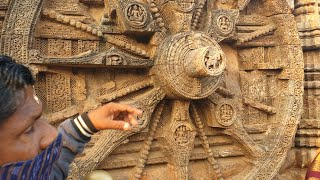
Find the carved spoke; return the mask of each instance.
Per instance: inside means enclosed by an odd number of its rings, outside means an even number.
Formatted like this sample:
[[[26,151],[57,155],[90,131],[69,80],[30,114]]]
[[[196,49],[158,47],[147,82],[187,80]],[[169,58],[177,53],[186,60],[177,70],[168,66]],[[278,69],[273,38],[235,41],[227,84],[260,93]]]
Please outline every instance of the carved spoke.
[[[241,46],[247,46],[249,47],[253,45],[259,45],[259,40],[258,42],[254,42],[254,40],[259,39],[259,37],[261,37],[269,35],[274,35],[275,32],[277,28],[275,24],[268,18],[262,16],[256,15],[245,15],[240,18],[240,19],[236,26],[237,36],[236,38],[238,42],[237,41],[236,45]],[[266,42],[271,44],[270,45],[274,44],[274,42],[270,42],[268,41]],[[254,17],[257,21],[251,21]]]
[[[216,91],[217,93],[222,95],[223,96],[230,98],[233,98],[235,95],[236,94],[231,91],[225,88],[220,86]]]
[[[150,58],[150,56],[146,51],[146,50],[140,48],[133,44],[123,41],[120,39],[112,37],[112,36],[110,37],[106,35],[107,36],[104,36],[106,41],[107,41],[112,44],[117,46],[127,51],[143,57],[146,58]]]
[[[103,37],[103,33],[96,28],[90,25],[82,23],[83,22],[78,21],[67,16],[65,16],[55,11],[56,10],[43,9],[43,15],[47,17],[55,20],[62,23],[75,27],[75,28],[99,37]]]
[[[65,58],[57,58],[43,57],[39,55],[39,51],[35,50],[29,50],[30,56],[30,63],[35,64],[51,66],[64,66],[71,67],[69,66],[85,67],[89,66],[94,67],[117,68],[149,68],[153,66],[153,61],[149,59],[139,58],[130,55],[122,52],[112,47],[109,51],[101,53],[92,52],[91,50],[84,53],[78,55]]]
[[[120,131],[114,130],[104,131],[99,135],[104,138],[99,139],[95,146],[85,151],[86,156],[78,160],[76,164],[77,168],[81,171],[75,172],[74,176],[82,177],[86,174],[91,171],[99,165],[99,163],[103,161],[106,156],[107,156],[117,147],[129,136],[138,132],[145,128],[150,121],[152,115],[157,105],[164,97],[164,93],[159,89],[154,89],[142,95],[142,97],[138,98],[131,102],[126,102],[126,104],[134,106],[143,110],[145,114],[138,118],[138,126],[134,127],[132,131]]]
[[[216,95],[212,95],[207,98],[211,101],[210,102],[214,103],[215,107],[211,109],[215,110],[215,114],[213,114],[214,117],[210,120],[209,126],[214,127],[219,127],[224,129],[223,133],[230,135],[234,138],[249,152],[252,157],[257,158],[264,156],[265,152],[258,144],[253,141],[244,128],[242,124],[241,119],[246,117],[241,117],[243,114],[239,108],[239,104],[233,99],[225,99],[220,96]]]
[[[268,114],[276,114],[276,112],[277,112],[275,108],[261,103],[253,101],[248,99],[244,99],[244,104],[245,104],[258,109]]]
[[[200,21],[200,20],[204,6],[205,6],[206,0],[199,0],[197,4],[197,8],[196,9],[192,20],[191,27],[194,31],[195,30],[198,28]]]
[[[190,101],[186,101],[174,100],[170,119],[164,126],[164,131],[161,138],[164,143],[165,147],[163,148],[164,154],[167,155],[169,160],[168,165],[169,172],[173,175],[173,178],[178,180],[183,179],[188,179],[188,165],[192,150],[194,146],[195,134],[196,136],[195,128],[191,121],[191,119],[189,115],[189,111]]]
[[[215,179],[223,180],[224,179],[222,175],[221,170],[217,161],[215,160],[214,155],[209,145],[208,139],[203,128],[204,128],[204,124],[202,122],[196,109],[193,103],[191,107],[194,118],[196,124],[200,139],[205,150],[208,156],[208,160],[215,173]]]
[[[130,85],[127,87],[118,90],[113,92],[113,93],[100,96],[95,99],[96,100],[89,99],[77,105],[72,106],[60,111],[46,115],[46,118],[48,122],[54,124],[59,123],[59,122],[75,115],[79,113],[80,112],[85,112],[93,109],[98,107],[102,104],[103,104],[107,103],[116,99],[138,91],[144,88],[150,87],[153,85],[152,80],[144,80],[144,81],[134,84]]]
[[[158,125],[160,121],[160,117],[162,112],[163,112],[163,107],[165,103],[166,102],[161,102],[158,108],[155,113],[154,117],[153,122],[148,133],[148,137],[145,141],[143,146],[139,154],[140,154],[139,158],[138,163],[135,167],[134,172],[134,179],[138,180],[139,179],[141,178],[141,175],[143,171],[145,164],[147,160],[150,149],[150,147],[154,138],[155,133],[157,129]]]
[[[248,150],[248,151],[253,158],[257,159],[262,157],[265,155],[265,151],[249,137],[246,131],[240,126],[237,127],[235,126],[232,127],[225,130],[225,133],[230,135],[234,137],[239,143],[243,145],[246,150]]]
[[[238,43],[238,44],[245,43],[254,39],[265,35],[270,34],[276,30],[276,27],[273,25],[267,25],[259,27],[243,26],[237,26],[237,30],[241,32],[241,31],[245,33],[238,33],[239,38]]]
[[[153,84],[152,80],[144,80],[144,81],[134,84],[122,89],[116,91],[111,93],[112,94],[108,94],[100,96],[97,98],[97,102],[106,103],[114,100],[120,97],[122,97],[129,94],[137,91],[147,87],[153,86]]]

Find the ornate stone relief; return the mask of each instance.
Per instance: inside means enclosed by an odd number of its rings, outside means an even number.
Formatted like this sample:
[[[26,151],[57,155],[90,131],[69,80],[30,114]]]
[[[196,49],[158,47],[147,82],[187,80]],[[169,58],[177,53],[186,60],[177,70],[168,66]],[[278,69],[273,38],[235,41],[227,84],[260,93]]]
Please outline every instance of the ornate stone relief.
[[[145,7],[143,5],[136,3],[137,4],[132,3],[134,4],[129,4],[124,8],[125,12],[124,12],[126,19],[131,26],[137,28],[139,28],[145,26],[147,21],[148,21],[147,11]]]
[[[319,124],[320,120],[319,107],[320,107],[319,100],[319,54],[320,56],[319,47],[319,40],[318,33],[320,25],[319,22],[319,11],[318,7],[319,5],[317,1],[310,0],[304,1],[298,0],[290,3],[294,4],[293,13],[295,17],[303,51],[304,67],[304,79],[303,112],[301,121],[295,139],[295,148],[292,152],[295,156],[291,163],[295,164],[294,168],[298,169],[297,177],[303,178],[307,167],[312,161],[316,155],[319,147]],[[287,168],[285,175],[293,171],[293,168]]]
[[[236,116],[237,111],[236,106],[229,102],[223,102],[219,104],[217,108],[216,115],[217,121],[220,125],[225,126],[230,126],[234,123]]]
[[[217,41],[219,42],[227,38],[233,37],[235,34],[236,27],[235,25],[238,20],[239,12],[238,10],[229,10],[219,9],[217,10],[213,10],[209,16],[211,16],[211,24],[212,25],[208,26],[208,30],[207,30],[211,37],[212,37]]]
[[[100,132],[94,136],[83,154],[78,157],[72,167],[70,179],[79,179],[93,169],[105,169],[116,179],[195,179],[273,179],[278,173],[292,144],[301,114],[303,85],[303,64],[298,33],[295,29],[294,19],[288,8],[285,0],[268,1],[204,0],[120,0],[95,0],[67,1],[27,0],[23,1],[11,0],[5,19],[1,35],[1,51],[6,54],[13,55],[16,60],[31,67],[38,80],[37,91],[46,108],[46,116],[49,122],[56,125],[64,119],[113,101],[123,102],[141,108],[145,113],[139,118],[139,125],[129,132],[111,131]]]

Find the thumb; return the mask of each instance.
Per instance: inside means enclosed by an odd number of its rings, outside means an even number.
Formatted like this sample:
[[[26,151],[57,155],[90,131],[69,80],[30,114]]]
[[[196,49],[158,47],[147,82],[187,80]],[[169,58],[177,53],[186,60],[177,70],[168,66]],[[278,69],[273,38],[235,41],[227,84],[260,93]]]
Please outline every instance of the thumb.
[[[122,120],[116,121],[118,120],[113,120],[109,125],[108,129],[124,130],[130,130],[131,128],[130,124],[128,122],[120,121]]]

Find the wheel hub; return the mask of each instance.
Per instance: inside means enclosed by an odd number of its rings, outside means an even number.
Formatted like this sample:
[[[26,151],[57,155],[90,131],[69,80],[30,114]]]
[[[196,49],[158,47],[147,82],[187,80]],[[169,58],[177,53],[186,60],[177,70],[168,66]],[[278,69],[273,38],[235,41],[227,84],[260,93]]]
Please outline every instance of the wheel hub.
[[[221,80],[222,75],[226,66],[226,57],[218,43],[206,34],[199,32],[186,32],[167,37],[158,50],[154,68],[153,69],[157,85],[161,86],[165,91],[169,99],[201,99],[206,97],[213,93]]]

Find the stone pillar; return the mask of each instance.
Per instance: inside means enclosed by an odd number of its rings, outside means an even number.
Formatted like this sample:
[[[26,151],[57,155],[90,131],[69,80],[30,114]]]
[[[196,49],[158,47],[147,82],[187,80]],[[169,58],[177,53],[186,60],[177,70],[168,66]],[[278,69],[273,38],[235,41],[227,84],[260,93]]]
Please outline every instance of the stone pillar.
[[[295,141],[296,145],[296,165],[301,168],[306,168],[316,155],[316,151],[320,146],[320,75],[320,21],[318,0],[294,0],[294,8],[293,12],[296,20],[302,47],[303,48],[305,80],[304,85],[304,100],[303,111],[301,121],[297,132]]]

